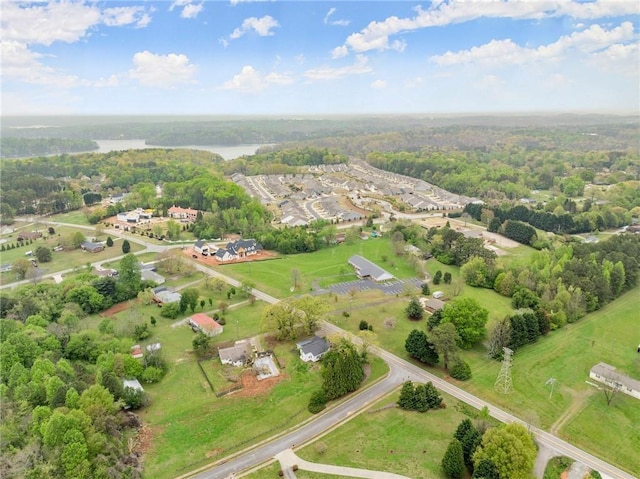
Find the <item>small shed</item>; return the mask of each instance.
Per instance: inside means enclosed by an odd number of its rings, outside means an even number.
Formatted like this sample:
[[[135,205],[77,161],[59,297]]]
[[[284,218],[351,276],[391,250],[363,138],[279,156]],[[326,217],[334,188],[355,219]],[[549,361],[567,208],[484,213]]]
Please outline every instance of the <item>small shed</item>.
[[[142,386],[138,380],[134,378],[135,379],[123,379],[123,385],[124,389],[129,388],[133,389],[137,391],[141,391],[144,392],[144,390]]]

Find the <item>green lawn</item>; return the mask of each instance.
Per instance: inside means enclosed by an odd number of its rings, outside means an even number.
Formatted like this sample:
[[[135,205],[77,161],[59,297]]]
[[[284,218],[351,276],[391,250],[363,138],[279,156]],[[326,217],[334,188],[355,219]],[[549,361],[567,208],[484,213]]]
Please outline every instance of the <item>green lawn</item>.
[[[77,268],[122,255],[121,242],[114,240],[114,247],[106,247],[103,251],[96,253],[91,253],[78,249],[70,251],[52,252],[52,261],[47,263],[40,263],[39,267],[44,275],[72,268]],[[12,263],[19,258],[26,258],[25,253],[29,251],[35,251],[40,245],[52,249],[59,244],[60,236],[73,232],[80,231],[88,238],[96,237],[90,231],[80,230],[70,227],[58,227],[55,235],[40,238],[28,244],[6,251],[0,252],[0,264]],[[6,284],[17,281],[14,273],[10,272],[0,274],[0,284]],[[137,252],[144,248],[140,245],[131,241],[131,252]],[[104,234],[97,237],[97,241],[105,241],[108,236]],[[36,225],[32,229],[47,230],[43,225]],[[9,239],[9,243],[15,243],[13,234]]]
[[[275,349],[279,361],[284,364],[283,379],[264,395],[246,398],[232,394],[217,398],[210,390],[197,365],[189,353],[185,352],[165,379],[159,384],[146,387],[153,398],[153,404],[142,413],[143,420],[150,426],[153,433],[153,445],[145,459],[145,476],[156,478],[170,478],[197,468],[292,427],[311,416],[306,408],[311,393],[321,386],[320,366],[302,363],[295,352],[293,343],[278,345]],[[373,377],[378,377],[385,372],[385,364],[376,359]],[[211,376],[217,374],[217,367],[206,361],[203,366]]]
[[[82,210],[73,211],[48,217],[49,220],[53,222],[67,223],[80,225],[87,226],[91,226]]]
[[[416,479],[442,479],[446,477],[441,471],[441,460],[457,426],[466,417],[458,401],[447,395],[443,395],[447,408],[424,413],[410,412],[395,408],[381,410],[382,407],[394,403],[398,397],[397,392],[392,395],[372,405],[369,409],[328,434],[295,452],[302,458],[314,462],[398,473]],[[279,469],[279,462],[244,477],[250,479],[275,478]],[[295,472],[299,479],[324,479],[343,476],[336,476],[299,471]]]
[[[477,350],[465,353],[464,357],[472,367],[473,377],[464,387],[471,392],[513,413],[519,417],[547,430],[568,410],[567,419],[557,433],[572,443],[631,472],[640,472],[640,456],[636,455],[640,447],[640,408],[637,400],[621,394],[616,397],[610,407],[606,406],[605,395],[586,383],[591,367],[601,361],[611,364],[635,378],[640,378],[640,358],[636,351],[638,340],[638,298],[640,288],[636,288],[602,309],[541,339],[536,343],[518,350],[514,356],[512,372],[514,392],[507,396],[500,395],[493,388],[501,363],[487,359],[483,351]],[[553,395],[545,382],[552,377],[558,380]],[[569,410],[572,406],[578,410]]]
[[[307,365],[299,360],[293,343],[271,344],[264,346],[273,347],[280,362],[284,364],[283,378],[268,394],[249,398],[242,398],[232,394],[218,398],[211,391],[197,364],[192,351],[192,341],[194,334],[187,325],[175,325],[179,321],[160,317],[158,308],[152,305],[146,306],[140,305],[112,316],[118,329],[130,322],[148,321],[152,315],[157,319],[157,325],[151,328],[152,334],[147,340],[140,342],[142,346],[157,341],[161,343],[163,353],[172,366],[166,377],[157,385],[144,385],[152,400],[151,405],[140,414],[153,433],[152,448],[145,457],[145,477],[170,478],[203,465],[299,423],[310,416],[306,408],[311,393],[320,387],[320,365]],[[213,343],[227,342],[260,334],[260,320],[265,304],[259,301],[252,305],[247,305],[227,311],[224,333],[214,338]],[[227,382],[222,375],[222,369],[217,360],[203,361],[203,366],[216,388],[223,388]],[[375,357],[370,381],[386,373],[386,365]],[[228,302],[243,301],[243,297]],[[94,318],[94,324],[101,319]],[[204,311],[209,308],[208,301]]]
[[[376,238],[364,241],[360,240],[352,244],[345,243],[311,253],[284,256],[278,259],[216,266],[222,273],[227,274],[241,281],[249,280],[255,283],[257,288],[276,297],[282,298],[310,290],[316,280],[320,286],[355,280],[353,269],[348,263],[348,258],[355,254],[362,255],[399,278],[407,278],[414,277],[415,273],[404,257],[396,257],[393,253],[390,240],[385,238]],[[295,291],[289,291],[293,284],[292,275],[293,269],[300,272],[302,286]]]

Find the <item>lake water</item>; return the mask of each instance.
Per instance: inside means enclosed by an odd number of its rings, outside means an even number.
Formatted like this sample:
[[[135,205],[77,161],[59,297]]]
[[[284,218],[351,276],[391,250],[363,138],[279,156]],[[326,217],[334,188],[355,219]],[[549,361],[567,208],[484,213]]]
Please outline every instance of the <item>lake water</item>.
[[[226,160],[232,160],[244,155],[251,155],[255,154],[256,150],[262,146],[269,146],[267,145],[255,144],[233,145],[229,146],[219,145],[201,145],[169,146],[147,145],[144,139],[131,139],[129,140],[95,140],[99,147],[99,149],[92,152],[103,153],[133,149],[169,148],[170,149],[191,149],[207,151],[219,154]]]

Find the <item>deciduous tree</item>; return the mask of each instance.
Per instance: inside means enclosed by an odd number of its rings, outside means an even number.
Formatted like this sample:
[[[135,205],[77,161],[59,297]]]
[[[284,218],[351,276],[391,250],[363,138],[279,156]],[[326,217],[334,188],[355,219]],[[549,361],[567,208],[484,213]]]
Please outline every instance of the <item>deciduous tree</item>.
[[[526,479],[530,478],[537,452],[536,445],[530,432],[523,426],[517,423],[510,423],[489,429],[484,435],[481,443],[474,455],[474,463],[477,470],[480,466],[483,460],[487,460],[494,465],[500,479]]]

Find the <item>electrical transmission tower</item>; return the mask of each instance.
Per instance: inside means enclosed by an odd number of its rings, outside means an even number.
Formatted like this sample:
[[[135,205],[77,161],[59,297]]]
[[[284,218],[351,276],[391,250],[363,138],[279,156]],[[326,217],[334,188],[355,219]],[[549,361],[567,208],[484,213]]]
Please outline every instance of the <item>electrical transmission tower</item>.
[[[494,387],[497,391],[503,394],[509,394],[513,390],[512,381],[511,371],[512,361],[512,357],[513,351],[506,347],[503,348],[504,354],[501,369],[495,384]]]

